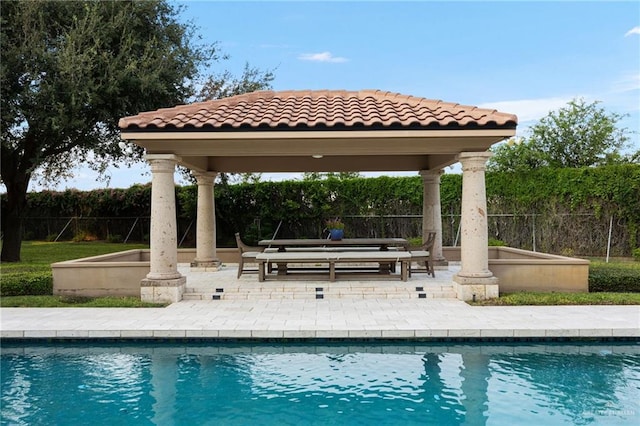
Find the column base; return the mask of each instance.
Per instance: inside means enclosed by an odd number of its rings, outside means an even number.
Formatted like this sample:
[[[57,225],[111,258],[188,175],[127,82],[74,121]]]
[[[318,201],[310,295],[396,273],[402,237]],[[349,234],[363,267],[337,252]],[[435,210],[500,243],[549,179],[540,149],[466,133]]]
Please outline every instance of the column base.
[[[214,272],[219,271],[222,267],[222,262],[218,259],[206,260],[202,260],[194,259],[190,265],[190,270],[194,272]]]
[[[458,299],[464,301],[483,300],[493,298],[497,298],[499,295],[499,291],[498,278],[494,276],[488,277],[463,277],[456,274],[453,277],[453,287]]]
[[[180,278],[165,280],[158,280],[146,278],[141,281],[141,290],[140,288],[141,300],[144,302],[159,303],[173,303],[181,301],[186,288],[186,277],[182,276]]]

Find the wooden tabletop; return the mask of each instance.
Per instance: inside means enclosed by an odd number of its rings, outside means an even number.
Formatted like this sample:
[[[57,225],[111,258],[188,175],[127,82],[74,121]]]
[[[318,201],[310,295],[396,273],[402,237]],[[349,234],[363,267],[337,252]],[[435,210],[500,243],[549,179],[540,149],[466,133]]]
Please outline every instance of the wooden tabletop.
[[[303,247],[322,246],[326,247],[355,246],[376,246],[384,248],[391,246],[407,248],[409,244],[407,240],[402,238],[346,238],[341,240],[319,239],[284,239],[260,240],[258,244],[261,246],[267,246],[283,248],[290,247]]]

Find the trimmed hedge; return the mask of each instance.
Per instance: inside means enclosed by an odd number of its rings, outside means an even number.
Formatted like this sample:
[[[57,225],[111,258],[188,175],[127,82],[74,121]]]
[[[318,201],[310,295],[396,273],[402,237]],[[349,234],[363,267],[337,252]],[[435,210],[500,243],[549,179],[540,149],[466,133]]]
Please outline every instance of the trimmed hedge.
[[[50,272],[25,272],[3,273],[0,282],[0,297],[12,296],[33,295],[52,295],[53,289],[53,282],[52,273]]]
[[[537,251],[588,256],[602,256],[606,253],[610,222],[613,218],[610,253],[614,256],[630,256],[640,240],[640,164],[628,164],[593,168],[567,169],[543,168],[525,173],[486,173],[489,237],[503,242],[507,246],[531,250],[535,244]],[[348,237],[417,237],[421,235],[421,223],[423,189],[421,176],[403,177],[382,176],[377,178],[329,179],[318,181],[297,181],[246,183],[234,185],[216,184],[215,191],[218,247],[235,247],[234,232],[240,232],[244,240],[252,245],[261,239],[271,237],[278,228],[280,238],[320,238],[327,218],[340,216],[345,223]],[[80,239],[118,240],[124,236],[129,241],[148,241],[151,189],[150,185],[135,185],[128,189],[104,189],[87,192],[75,191],[29,193],[24,228],[25,239],[43,240],[49,235],[57,236],[64,228],[62,240]],[[461,206],[462,175],[446,174],[441,177],[440,193],[441,201],[443,241],[447,246],[456,240]],[[184,246],[194,245],[197,186],[176,187],[178,235],[185,237]],[[6,194],[0,194],[0,205],[6,203]]]
[[[591,265],[589,271],[589,292],[640,292],[640,267],[632,263],[628,265],[597,263]]]

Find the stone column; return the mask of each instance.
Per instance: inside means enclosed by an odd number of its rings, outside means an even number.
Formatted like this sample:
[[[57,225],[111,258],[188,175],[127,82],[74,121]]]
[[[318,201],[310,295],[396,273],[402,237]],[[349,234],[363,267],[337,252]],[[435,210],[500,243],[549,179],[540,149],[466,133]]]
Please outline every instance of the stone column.
[[[146,278],[141,281],[141,297],[143,301],[160,302],[176,302],[182,299],[186,282],[186,278],[177,271],[177,232],[174,177],[175,167],[180,158],[170,154],[150,154],[145,157],[151,166],[152,176],[151,220],[150,239],[150,271]]]
[[[447,265],[446,259],[444,258],[442,248],[442,223],[440,193],[440,178],[443,173],[443,170],[421,170],[420,174],[423,180],[423,207],[422,238],[425,242],[427,235],[427,231],[432,230],[436,232],[436,238],[433,248],[432,259],[436,265]]]
[[[498,280],[488,268],[488,233],[485,176],[486,163],[492,154],[488,152],[463,152],[457,156],[462,165],[463,177],[461,223],[461,270],[453,278],[458,298],[464,300],[492,298],[498,296]]]
[[[194,260],[191,264],[192,269],[207,271],[217,271],[222,263],[217,257],[216,250],[215,205],[214,192],[214,180],[217,175],[216,171],[207,173],[194,173],[197,181],[198,189],[196,229],[196,256]]]

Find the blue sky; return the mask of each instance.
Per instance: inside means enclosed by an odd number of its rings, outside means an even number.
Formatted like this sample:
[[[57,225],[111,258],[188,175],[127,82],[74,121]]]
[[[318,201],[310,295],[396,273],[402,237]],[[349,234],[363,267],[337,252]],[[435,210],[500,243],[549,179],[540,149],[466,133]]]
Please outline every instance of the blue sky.
[[[245,63],[275,72],[273,90],[310,89],[377,89],[495,109],[519,115],[519,133],[526,136],[527,126],[576,97],[583,97],[588,101],[599,100],[608,111],[629,115],[621,125],[636,131],[640,128],[640,2],[634,2],[345,2],[254,2],[185,1],[176,3],[185,6],[184,17],[198,25],[204,42],[216,42],[231,58],[216,65],[216,71],[226,69],[239,75]],[[111,174],[110,187],[126,187],[151,180],[144,164],[130,169],[116,169]],[[89,170],[78,168],[75,178],[61,183],[55,189],[75,188],[86,189],[105,187]],[[639,136],[634,134],[633,143],[639,147]],[[264,179],[284,177],[264,175]]]

